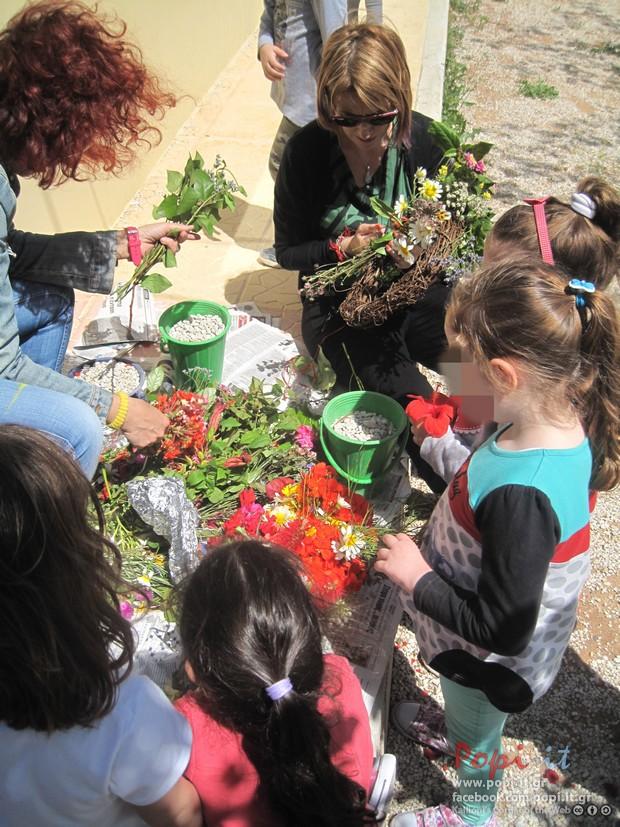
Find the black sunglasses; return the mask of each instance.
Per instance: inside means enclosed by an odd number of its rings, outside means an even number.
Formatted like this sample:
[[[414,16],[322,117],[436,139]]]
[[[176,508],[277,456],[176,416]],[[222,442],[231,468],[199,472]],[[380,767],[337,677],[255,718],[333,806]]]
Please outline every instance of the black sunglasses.
[[[331,116],[330,121],[335,124],[347,128],[355,127],[361,123],[368,123],[374,126],[389,124],[398,116],[398,109],[387,112],[361,116]]]

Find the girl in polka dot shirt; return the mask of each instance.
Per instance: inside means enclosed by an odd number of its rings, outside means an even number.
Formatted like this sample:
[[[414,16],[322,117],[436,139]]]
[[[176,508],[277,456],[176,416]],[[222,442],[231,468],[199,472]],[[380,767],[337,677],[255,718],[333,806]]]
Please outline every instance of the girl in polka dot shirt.
[[[456,286],[445,321],[459,354],[443,368],[453,392],[461,396],[465,415],[477,421],[495,420],[498,429],[466,460],[437,504],[419,547],[406,535],[386,535],[375,567],[403,589],[403,604],[413,621],[422,657],[440,676],[445,705],[444,749],[455,754],[459,783],[451,807],[441,804],[419,813],[402,814],[392,821],[393,827],[444,827],[494,824],[493,810],[506,757],[501,750],[501,736],[508,713],[521,712],[550,689],[575,624],[578,596],[589,574],[589,514],[592,506],[590,490],[610,490],[620,479],[620,416],[619,323],[613,301],[590,282],[562,277],[553,267],[532,258],[485,268]],[[392,712],[398,729],[417,740],[428,741],[430,723],[417,704],[402,702]]]

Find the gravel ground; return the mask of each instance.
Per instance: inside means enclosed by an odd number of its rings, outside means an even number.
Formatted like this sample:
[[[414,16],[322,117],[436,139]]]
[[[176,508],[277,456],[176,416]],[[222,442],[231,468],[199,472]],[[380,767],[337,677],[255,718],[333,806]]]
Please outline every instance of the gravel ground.
[[[620,106],[620,1],[560,3],[554,0],[480,0],[455,19],[465,34],[457,56],[467,67],[469,107],[464,109],[469,125],[480,128],[480,138],[495,143],[489,159],[491,176],[496,180],[496,208],[499,212],[528,196],[552,194],[568,198],[580,176],[594,172],[619,186],[620,158],[617,146]],[[577,625],[557,680],[549,693],[527,712],[508,719],[503,748],[505,753],[522,752],[527,769],[508,768],[496,812],[501,826],[620,825],[620,650],[617,631],[620,614],[620,557],[617,550],[620,525],[620,494],[618,490],[600,496],[592,522],[592,575],[582,597]],[[440,760],[427,760],[421,749],[389,727],[387,749],[399,758],[399,782],[390,813],[419,808],[451,799],[456,778],[452,767]],[[438,680],[418,663],[415,637],[405,621],[397,633],[391,701],[421,697],[429,703],[442,703]],[[560,93],[552,100],[529,99],[518,94],[518,81],[543,79]],[[544,778],[545,758],[566,767],[559,770],[557,785]],[[434,499],[420,482],[417,503],[430,508]]]

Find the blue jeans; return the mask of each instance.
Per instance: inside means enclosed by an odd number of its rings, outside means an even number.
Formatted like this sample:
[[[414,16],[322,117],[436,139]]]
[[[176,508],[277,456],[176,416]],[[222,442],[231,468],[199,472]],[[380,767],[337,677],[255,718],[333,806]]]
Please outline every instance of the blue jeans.
[[[92,408],[82,401],[70,395],[31,385],[20,384],[7,379],[0,379],[0,424],[14,424],[35,429],[45,434],[58,443],[75,458],[88,478],[92,478],[96,469],[103,442],[103,431],[102,424]]]
[[[0,379],[0,424],[14,424],[39,430],[57,442],[75,458],[90,479],[94,474],[103,442],[103,429],[98,417],[86,403],[68,394],[45,388],[19,383],[6,379]],[[74,295],[72,289],[36,282],[14,280],[12,284],[16,319],[20,337],[20,349],[36,363],[56,371],[61,371],[72,327]]]
[[[57,371],[61,371],[71,331],[73,318],[74,296],[73,289],[37,282],[12,280],[15,316],[20,336],[20,347],[23,353],[37,364]]]
[[[502,732],[508,715],[492,705],[484,693],[476,689],[465,687],[441,676],[441,686],[445,704],[445,719],[448,739],[456,748],[456,766],[458,777],[458,786],[454,798],[453,808],[467,825],[484,825],[492,816],[501,783],[506,756],[502,756],[501,743]]]

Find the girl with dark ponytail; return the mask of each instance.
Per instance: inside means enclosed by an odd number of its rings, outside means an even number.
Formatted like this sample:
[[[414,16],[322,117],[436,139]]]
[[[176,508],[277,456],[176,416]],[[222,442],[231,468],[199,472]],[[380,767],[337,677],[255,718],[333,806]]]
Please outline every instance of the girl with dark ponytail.
[[[192,754],[186,775],[198,789],[208,827],[274,827],[294,824],[300,827],[351,827],[374,821],[365,804],[370,784],[372,753],[369,722],[358,681],[345,658],[322,654],[319,621],[309,593],[299,574],[296,559],[289,552],[251,540],[217,547],[199,564],[182,591],[180,631],[186,659],[186,672],[196,688],[177,703],[178,709],[189,719],[193,732]]]

